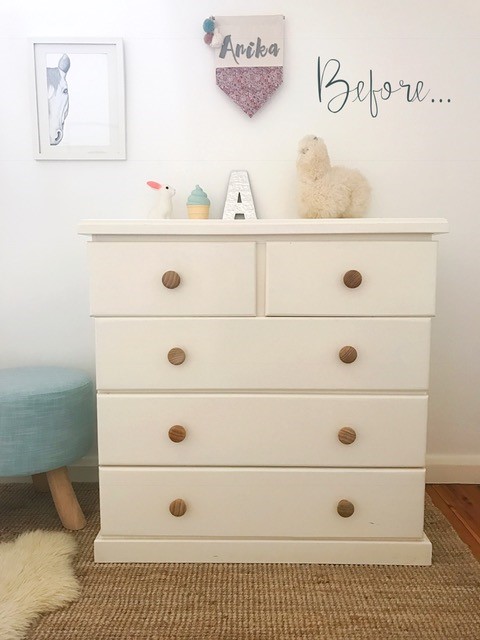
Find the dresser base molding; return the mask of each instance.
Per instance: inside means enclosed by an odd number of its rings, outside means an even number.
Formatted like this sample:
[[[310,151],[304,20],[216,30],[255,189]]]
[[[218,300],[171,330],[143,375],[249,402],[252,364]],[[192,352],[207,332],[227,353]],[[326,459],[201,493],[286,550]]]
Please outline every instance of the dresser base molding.
[[[432,546],[425,534],[421,540],[305,540],[231,539],[227,540],[183,538],[179,539],[123,538],[108,537],[99,534],[94,542],[94,555],[96,563],[161,563],[165,562],[182,563],[280,563],[404,565],[431,566]]]

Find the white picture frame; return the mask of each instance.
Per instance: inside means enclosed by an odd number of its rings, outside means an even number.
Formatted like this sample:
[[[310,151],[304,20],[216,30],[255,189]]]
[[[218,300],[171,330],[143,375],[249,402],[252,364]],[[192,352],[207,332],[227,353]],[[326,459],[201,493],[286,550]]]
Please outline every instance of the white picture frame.
[[[35,134],[34,157],[38,160],[126,160],[125,127],[125,93],[123,51],[122,39],[110,38],[36,38],[31,40],[33,55],[34,130]]]

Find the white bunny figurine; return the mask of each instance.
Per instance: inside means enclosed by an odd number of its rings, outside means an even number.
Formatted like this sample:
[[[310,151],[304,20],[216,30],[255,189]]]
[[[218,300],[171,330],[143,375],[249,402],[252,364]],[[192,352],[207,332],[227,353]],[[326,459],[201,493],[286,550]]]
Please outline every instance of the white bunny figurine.
[[[176,192],[175,189],[168,185],[163,185],[154,181],[146,181],[148,186],[157,191],[157,196],[155,205],[152,208],[149,213],[149,218],[154,219],[166,219],[171,218],[172,212],[172,199]]]

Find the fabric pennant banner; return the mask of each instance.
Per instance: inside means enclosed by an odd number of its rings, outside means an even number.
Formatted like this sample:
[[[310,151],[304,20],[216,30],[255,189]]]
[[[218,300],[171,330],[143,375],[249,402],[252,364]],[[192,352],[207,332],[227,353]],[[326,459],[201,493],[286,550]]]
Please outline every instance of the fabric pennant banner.
[[[215,16],[215,26],[222,38],[222,44],[215,49],[216,73],[216,83],[250,118],[264,105],[283,82],[284,16],[275,15],[273,16],[245,16],[237,17]]]

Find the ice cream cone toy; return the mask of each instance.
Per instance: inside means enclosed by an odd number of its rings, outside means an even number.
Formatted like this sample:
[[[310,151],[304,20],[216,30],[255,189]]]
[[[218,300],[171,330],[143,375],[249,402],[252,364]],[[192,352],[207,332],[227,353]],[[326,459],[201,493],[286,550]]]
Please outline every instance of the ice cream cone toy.
[[[210,201],[207,195],[199,185],[196,185],[196,187],[187,199],[187,207],[188,217],[191,219],[206,219],[209,217]]]

